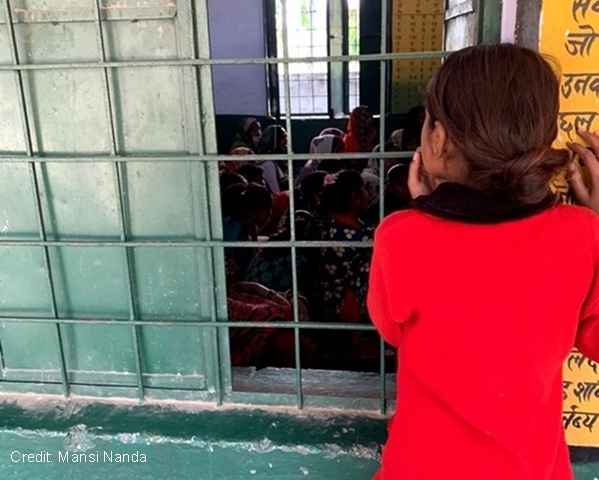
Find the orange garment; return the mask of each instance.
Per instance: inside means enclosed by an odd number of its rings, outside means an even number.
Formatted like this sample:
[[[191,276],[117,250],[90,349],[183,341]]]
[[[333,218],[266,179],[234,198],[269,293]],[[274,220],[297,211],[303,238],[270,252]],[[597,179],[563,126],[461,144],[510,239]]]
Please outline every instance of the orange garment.
[[[376,132],[373,126],[374,122],[372,114],[369,108],[365,106],[358,106],[351,112],[349,120],[347,130],[343,138],[345,153],[358,153],[363,152],[367,153],[372,152],[376,144]]]

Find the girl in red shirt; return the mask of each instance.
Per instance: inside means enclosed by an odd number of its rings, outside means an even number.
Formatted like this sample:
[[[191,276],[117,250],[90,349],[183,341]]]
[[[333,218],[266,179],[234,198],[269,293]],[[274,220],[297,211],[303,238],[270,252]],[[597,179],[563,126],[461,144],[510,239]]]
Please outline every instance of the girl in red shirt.
[[[557,134],[559,82],[551,65],[537,53],[512,45],[488,45],[466,49],[449,56],[429,85],[421,150],[416,153],[409,172],[413,209],[388,216],[376,232],[368,302],[371,318],[386,341],[398,348],[397,405],[377,478],[385,480],[565,480],[573,479],[562,424],[562,364],[574,346],[593,360],[599,360],[599,217],[590,209],[560,204],[549,188],[556,175],[570,171],[570,183],[579,202],[599,212],[599,136],[578,132],[593,148],[594,154],[576,143],[569,146],[580,155],[593,180],[592,188],[586,188],[567,151],[551,148]]]

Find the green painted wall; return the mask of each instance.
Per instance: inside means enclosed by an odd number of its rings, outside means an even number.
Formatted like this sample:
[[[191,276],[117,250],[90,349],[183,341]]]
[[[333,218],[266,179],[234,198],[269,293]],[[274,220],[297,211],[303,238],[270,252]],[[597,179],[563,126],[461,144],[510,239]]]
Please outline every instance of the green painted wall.
[[[216,202],[209,202],[206,186],[206,167],[198,162],[130,162],[123,166],[92,161],[112,154],[162,157],[199,154],[202,141],[199,100],[194,69],[175,66],[156,66],[108,69],[97,68],[66,68],[0,73],[0,155],[27,156],[29,143],[33,157],[64,157],[93,159],[85,163],[43,163],[32,168],[26,163],[0,163],[0,240],[101,241],[143,241],[206,240],[211,234],[209,211]],[[205,391],[213,380],[206,376],[215,370],[213,350],[206,343],[207,333],[200,329],[176,327],[179,320],[210,320],[214,307],[212,253],[206,248],[130,248],[128,257],[122,247],[65,247],[0,246],[0,251],[0,306],[3,316],[53,318],[53,303],[59,318],[170,319],[174,325],[158,327],[142,326],[135,329],[126,325],[68,324],[57,327],[65,357],[62,361],[54,324],[0,322],[0,335],[3,381],[59,383],[61,362],[65,363],[68,381],[73,384],[137,386],[137,364],[139,360],[143,386]],[[92,3],[79,0],[49,3],[42,14],[34,9],[13,16],[17,59],[12,54],[4,9],[0,17],[0,62],[38,64],[97,62],[102,56]],[[107,61],[173,60],[194,57],[194,14],[185,2],[167,4],[153,0],[140,7],[130,0],[102,13],[102,30]],[[42,237],[37,213],[37,201],[41,211]],[[21,124],[26,113],[27,129]]]

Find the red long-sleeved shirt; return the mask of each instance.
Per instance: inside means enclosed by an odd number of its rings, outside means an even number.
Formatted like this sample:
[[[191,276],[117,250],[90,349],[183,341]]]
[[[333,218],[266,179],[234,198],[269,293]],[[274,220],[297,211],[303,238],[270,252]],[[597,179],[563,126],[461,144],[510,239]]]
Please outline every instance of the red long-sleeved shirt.
[[[373,321],[386,342],[398,347],[397,406],[377,478],[388,480],[565,480],[573,479],[562,424],[562,365],[574,345],[590,358],[599,361],[599,216],[583,208],[560,205],[524,219],[489,225],[459,223],[412,210],[396,213],[383,222],[376,233],[368,305]]]

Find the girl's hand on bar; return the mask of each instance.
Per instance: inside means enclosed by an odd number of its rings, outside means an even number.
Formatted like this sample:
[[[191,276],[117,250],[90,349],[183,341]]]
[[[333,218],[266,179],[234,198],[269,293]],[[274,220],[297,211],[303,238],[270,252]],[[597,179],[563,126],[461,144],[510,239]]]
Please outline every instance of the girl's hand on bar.
[[[580,171],[574,162],[570,164],[569,169],[568,181],[577,202],[581,205],[591,209],[599,214],[599,132],[592,134],[583,130],[578,130],[579,135],[587,141],[591,147],[592,151],[580,144],[571,142],[568,143],[568,147],[577,154],[589,172],[590,180],[590,186],[587,186],[584,182]]]
[[[412,162],[410,164],[408,182],[408,186],[412,199],[414,199],[422,195],[428,195],[432,193],[433,189],[427,173],[422,162],[421,150],[419,147],[414,154]]]

